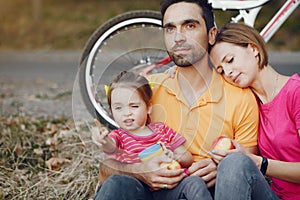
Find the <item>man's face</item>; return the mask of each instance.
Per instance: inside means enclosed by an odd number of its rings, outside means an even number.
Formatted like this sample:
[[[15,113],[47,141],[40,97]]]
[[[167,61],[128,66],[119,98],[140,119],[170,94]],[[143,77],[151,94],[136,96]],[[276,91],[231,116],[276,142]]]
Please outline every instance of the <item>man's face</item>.
[[[192,65],[202,59],[207,52],[208,46],[208,36],[206,27],[204,19],[201,15],[202,10],[197,4],[191,3],[182,2],[171,5],[166,11],[163,20],[164,34],[165,44],[168,52],[170,56],[177,66],[183,67]]]

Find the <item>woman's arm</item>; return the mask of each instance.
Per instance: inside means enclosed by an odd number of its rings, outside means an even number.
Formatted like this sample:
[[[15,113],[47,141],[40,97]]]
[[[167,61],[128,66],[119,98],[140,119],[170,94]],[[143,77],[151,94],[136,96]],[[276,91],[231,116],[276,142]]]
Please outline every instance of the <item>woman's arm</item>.
[[[283,180],[291,182],[300,184],[300,162],[286,162],[268,159],[268,166],[266,174],[267,175]]]
[[[300,162],[287,162],[269,159],[268,160],[268,165],[266,173],[266,175],[286,181],[296,183],[300,183]],[[262,161],[262,158],[263,157],[252,154],[250,155],[249,155],[255,163],[259,169],[260,169]]]
[[[276,178],[286,181],[300,184],[300,162],[286,162],[277,160],[269,159],[268,160],[268,165],[266,173],[266,175]],[[249,154],[249,155],[258,167],[260,169],[262,161],[262,157],[257,155]],[[298,132],[300,138],[300,129],[298,129]]]

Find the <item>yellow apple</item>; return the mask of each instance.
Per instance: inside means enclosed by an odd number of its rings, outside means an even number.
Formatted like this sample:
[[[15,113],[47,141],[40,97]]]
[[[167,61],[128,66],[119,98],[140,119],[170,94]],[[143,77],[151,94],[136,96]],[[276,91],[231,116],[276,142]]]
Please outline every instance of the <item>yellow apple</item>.
[[[181,169],[181,167],[180,163],[175,160],[174,160],[170,163],[162,163],[161,162],[160,167],[165,168],[169,170],[177,169]]]
[[[235,148],[233,143],[232,143],[231,139],[225,136],[219,136],[213,143],[213,150],[230,150]]]

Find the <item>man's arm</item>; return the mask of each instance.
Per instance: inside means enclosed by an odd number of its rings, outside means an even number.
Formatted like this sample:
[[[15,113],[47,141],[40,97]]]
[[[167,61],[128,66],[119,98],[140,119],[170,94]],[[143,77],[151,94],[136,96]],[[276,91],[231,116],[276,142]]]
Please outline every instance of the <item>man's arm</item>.
[[[134,169],[139,169],[139,167],[140,163],[129,164],[120,162],[113,159],[105,159],[101,164],[99,170],[99,178],[101,182],[103,182],[110,176],[114,174],[124,174],[136,177],[136,178],[140,179],[142,179],[137,177],[139,173],[132,173],[135,171],[139,171]]]
[[[234,132],[234,140],[241,144],[241,145],[252,153],[257,154],[258,150],[257,149],[257,142],[259,122],[259,116],[258,105],[256,99],[254,95],[251,91],[250,89],[244,89],[242,94],[241,97],[239,105],[237,107],[238,110],[234,113],[234,118],[233,122],[235,134]]]
[[[155,190],[164,188],[167,183],[169,189],[174,188],[185,176],[183,169],[179,169],[169,170],[160,167],[161,162],[165,162],[169,159],[166,155],[162,154],[160,155],[141,163],[135,163],[131,164],[119,162],[113,159],[108,159],[104,160],[100,167],[99,172],[99,178],[102,183],[111,175],[116,174],[123,174],[131,176],[136,178],[142,181]]]

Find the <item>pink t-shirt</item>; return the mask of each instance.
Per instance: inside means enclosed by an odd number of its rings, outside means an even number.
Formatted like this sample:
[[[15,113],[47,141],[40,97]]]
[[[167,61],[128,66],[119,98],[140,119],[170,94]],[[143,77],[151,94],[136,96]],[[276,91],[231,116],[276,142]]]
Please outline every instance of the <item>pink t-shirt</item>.
[[[172,129],[166,125],[160,122],[155,122],[157,123],[152,123],[147,126],[154,132],[150,135],[146,136],[137,136],[127,132],[122,129],[114,130],[108,135],[114,139],[115,139],[118,148],[118,152],[114,153],[115,159],[121,162],[132,163],[141,162],[139,157],[139,153],[146,148],[158,142],[164,143],[167,148],[173,151],[185,142],[185,138],[181,136],[176,132]]]
[[[273,101],[266,104],[259,104],[260,116],[260,125],[259,130],[258,143],[261,155],[267,158],[290,162],[300,162],[300,137],[297,130],[300,129],[300,77],[295,73],[288,81],[278,94],[273,100]],[[300,184],[293,183],[274,178],[272,178],[273,183],[271,187],[280,198],[286,200],[300,200]]]

